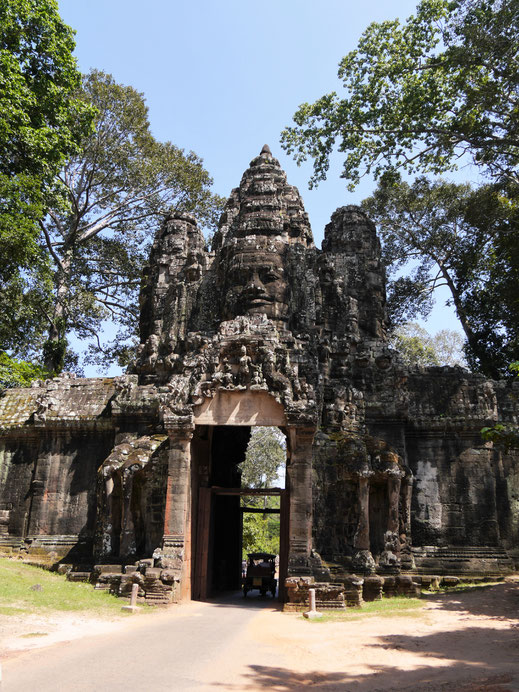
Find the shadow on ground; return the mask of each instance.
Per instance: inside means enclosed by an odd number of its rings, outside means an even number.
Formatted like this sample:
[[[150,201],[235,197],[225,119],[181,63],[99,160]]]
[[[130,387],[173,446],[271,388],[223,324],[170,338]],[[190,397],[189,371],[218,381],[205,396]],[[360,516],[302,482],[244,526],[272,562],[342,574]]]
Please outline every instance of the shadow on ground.
[[[273,598],[270,595],[262,596],[258,593],[249,593],[245,598],[242,591],[225,591],[212,596],[207,602],[223,608],[230,607],[240,607],[254,609],[266,609],[276,611],[282,610],[283,604],[277,598]]]
[[[473,671],[470,673],[459,671],[459,676],[453,682],[432,681],[418,671],[413,671],[406,682],[395,682],[390,672],[381,672],[362,678],[352,678],[346,674],[336,673],[323,674],[317,671],[302,673],[285,669],[260,666],[251,666],[250,683],[241,684],[234,689],[247,690],[271,689],[277,692],[292,691],[309,687],[318,692],[330,692],[334,691],[347,692],[516,692],[518,688],[512,673],[495,675],[486,673],[475,676]]]
[[[395,634],[376,637],[366,646],[366,665],[370,672],[363,674],[348,671],[348,652],[345,647],[344,661],[337,661],[338,672],[320,672],[316,661],[315,670],[304,672],[280,667],[250,666],[245,685],[242,681],[233,689],[246,690],[270,689],[280,692],[302,689],[310,687],[317,692],[337,690],[344,692],[492,692],[519,692],[519,584],[502,584],[469,592],[444,594],[427,597],[437,608],[459,612],[460,628],[422,635],[398,634],[398,619],[394,618]],[[417,654],[416,665],[407,665],[405,670],[399,666],[399,655],[402,651]],[[379,653],[383,648],[394,654],[394,665],[381,665]],[[479,627],[473,615],[496,619],[496,628],[491,627],[485,619]],[[509,627],[503,626],[502,620],[508,620]],[[327,627],[325,622],[318,627]]]
[[[519,582],[509,582],[496,585],[487,585],[479,586],[463,591],[427,595],[427,600],[440,604],[442,609],[457,611],[464,610],[472,615],[481,615],[502,620],[513,618],[519,618]]]

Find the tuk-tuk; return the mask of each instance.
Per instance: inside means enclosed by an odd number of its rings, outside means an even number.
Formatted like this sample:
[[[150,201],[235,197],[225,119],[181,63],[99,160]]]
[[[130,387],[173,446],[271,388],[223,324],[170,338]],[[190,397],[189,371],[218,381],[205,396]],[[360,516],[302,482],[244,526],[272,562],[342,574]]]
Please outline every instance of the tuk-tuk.
[[[277,581],[275,577],[275,564],[276,556],[272,554],[262,552],[248,553],[248,558],[246,574],[243,580],[243,589],[244,597],[246,597],[248,592],[255,589],[259,590],[261,595],[264,597],[269,590],[274,598],[275,597],[277,585]]]

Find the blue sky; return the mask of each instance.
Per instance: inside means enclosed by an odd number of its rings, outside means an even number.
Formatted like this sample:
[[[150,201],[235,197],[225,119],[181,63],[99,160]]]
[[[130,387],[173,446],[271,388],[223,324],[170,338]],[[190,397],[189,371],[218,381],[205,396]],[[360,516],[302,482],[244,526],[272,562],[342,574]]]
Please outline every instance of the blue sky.
[[[345,0],[265,0],[259,3],[246,0],[200,0],[193,2],[174,0],[59,0],[60,14],[76,31],[76,54],[81,70],[85,72],[94,67],[111,73],[117,81],[134,86],[145,95],[154,136],[195,152],[202,157],[215,182],[215,191],[225,196],[237,185],[250,160],[268,143],[286,171],[290,182],[298,186],[303,196],[317,243],[321,241],[324,227],[336,207],[362,200],[372,188],[368,181],[353,194],[347,192],[345,182],[339,178],[340,162],[316,191],[306,189],[312,166],[299,167],[280,149],[279,140],[281,130],[289,123],[299,103],[314,100],[325,92],[341,88],[336,75],[339,59],[355,46],[360,35],[370,22],[407,16],[414,11],[415,0],[349,2]]]
[[[281,150],[279,139],[281,130],[291,123],[292,116],[300,103],[313,100],[332,90],[340,91],[337,68],[340,58],[355,47],[359,37],[369,23],[399,17],[404,20],[415,10],[416,0],[366,0],[354,3],[347,0],[281,0],[199,0],[192,2],[172,0],[58,0],[61,17],[76,31],[76,57],[83,73],[94,67],[112,74],[117,81],[135,87],[146,97],[152,131],[157,139],[171,142],[202,157],[214,180],[214,190],[225,197],[237,184],[250,161],[267,142],[287,173],[289,182],[299,187],[311,222],[316,244],[320,246],[325,226],[336,207],[360,202],[374,187],[372,181],[365,179],[354,193],[348,193],[344,179],[340,178],[340,156],[336,159],[327,180],[313,191],[306,189],[312,165],[299,167]],[[438,308],[428,326],[431,331],[456,325],[452,311]]]

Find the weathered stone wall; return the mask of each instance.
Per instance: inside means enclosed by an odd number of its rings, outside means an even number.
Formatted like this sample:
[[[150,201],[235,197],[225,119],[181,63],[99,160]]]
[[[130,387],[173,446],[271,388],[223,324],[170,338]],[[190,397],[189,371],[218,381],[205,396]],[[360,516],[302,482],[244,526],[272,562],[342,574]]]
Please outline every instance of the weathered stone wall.
[[[497,389],[506,390],[505,383],[496,385],[480,376],[470,374],[455,368],[431,368],[427,372],[411,374],[407,384],[409,395],[409,419],[406,435],[406,454],[414,477],[413,512],[413,544],[418,545],[499,545],[501,540],[499,514],[507,525],[512,518],[503,519],[510,512],[502,502],[504,476],[500,451],[482,440],[480,432],[482,427],[502,418],[504,413],[498,410]]]
[[[96,519],[96,480],[97,468],[111,449],[113,442],[113,434],[106,432],[86,433],[45,431],[39,436],[5,437],[0,440],[2,448],[1,463],[3,475],[0,491],[0,510],[7,511],[6,530],[1,538],[19,539],[45,535],[50,545],[51,537],[76,536],[82,544],[85,559],[90,559]]]
[[[352,558],[355,551],[355,535],[357,528],[359,515],[358,500],[358,481],[350,476],[349,470],[334,448],[336,443],[332,442],[322,433],[317,434],[314,444],[313,473],[314,483],[313,489],[314,505],[313,535],[314,549],[328,560],[341,561],[344,557]]]
[[[488,572],[510,565],[504,549],[519,553],[519,454],[502,452],[480,438],[480,429],[499,420],[519,424],[519,385],[494,383],[455,367],[406,370],[386,340],[385,279],[375,227],[358,207],[339,207],[326,228],[322,249],[316,249],[302,199],[266,146],[231,193],[210,252],[192,216],[172,213],[158,229],[144,277],[141,296],[140,343],[133,374],[114,379],[59,377],[23,390],[10,390],[0,397],[0,544],[7,546],[32,537],[34,549],[45,544],[59,558],[76,545],[76,555],[90,552],[95,533],[95,558],[119,562],[144,558],[148,592],[189,593],[189,578],[196,566],[198,494],[213,485],[238,482],[235,477],[210,477],[211,439],[216,425],[251,426],[257,420],[282,426],[288,438],[287,476],[291,500],[287,510],[288,570],[290,575],[333,582],[336,578],[358,595],[360,586],[346,574],[384,572],[388,590],[398,570],[457,567]],[[365,590],[381,592],[382,580],[372,577]],[[202,442],[198,425],[212,429]]]
[[[496,488],[499,530],[502,543],[515,560],[515,564],[519,566],[519,456],[517,451],[507,452],[501,452],[499,461],[495,464],[496,472]],[[496,390],[499,419],[512,425],[519,426],[519,382],[497,383]]]
[[[112,379],[77,380],[66,376],[36,384],[32,388],[8,390],[0,400],[0,416],[2,423],[0,443],[0,542],[13,545],[25,539],[34,541],[34,537],[44,537],[49,550],[55,548],[53,557],[61,557],[74,547],[74,559],[90,559],[97,512],[96,491],[96,477],[98,468],[113,446],[114,428],[105,414],[115,390]]]
[[[27,530],[27,520],[29,511],[31,494],[31,483],[35,459],[37,459],[40,447],[40,443],[38,437],[21,436],[4,436],[1,442],[0,461],[0,539],[10,537],[21,537],[25,535]]]
[[[413,436],[407,438],[409,462],[414,478],[412,537],[414,545],[499,545],[500,535],[497,516],[496,470],[496,455],[493,450],[485,448],[478,433],[470,436],[461,431],[457,433],[443,430],[417,430]]]

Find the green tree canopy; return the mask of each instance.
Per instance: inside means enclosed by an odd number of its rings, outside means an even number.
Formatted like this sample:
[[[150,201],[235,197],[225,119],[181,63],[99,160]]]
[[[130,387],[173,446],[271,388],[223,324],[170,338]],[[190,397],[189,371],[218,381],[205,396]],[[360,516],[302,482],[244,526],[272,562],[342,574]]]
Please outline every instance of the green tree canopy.
[[[519,197],[515,185],[509,185],[504,189],[497,185],[487,185],[475,190],[468,200],[465,210],[465,220],[472,231],[470,240],[473,249],[460,257],[458,275],[463,293],[463,304],[479,344],[478,348],[466,347],[467,362],[471,368],[496,376],[510,373],[509,363],[519,360]],[[490,371],[485,366],[485,361],[493,365]]]
[[[519,298],[517,289],[519,277],[519,240],[516,232],[518,208],[511,200],[508,188],[496,184],[483,186],[475,190],[470,187],[439,180],[432,182],[422,175],[411,184],[401,180],[398,175],[388,174],[382,177],[374,194],[363,202],[363,207],[376,223],[383,242],[383,258],[389,274],[388,306],[391,322],[395,325],[411,320],[418,315],[427,316],[433,303],[436,290],[445,285],[467,340],[466,355],[469,365],[491,377],[498,377],[507,372],[509,362],[519,356]]]
[[[280,537],[280,519],[278,514],[249,513],[245,512],[243,516],[242,551],[242,559],[246,559],[248,553],[255,552],[265,552],[273,554],[279,553]]]
[[[282,132],[282,146],[300,162],[310,157],[314,163],[313,184],[326,177],[330,156],[336,145],[345,156],[343,174],[353,189],[363,174],[370,173],[377,178],[385,171],[401,168],[410,173],[425,172],[439,173],[454,169],[460,157],[466,153],[474,163],[493,176],[518,184],[519,136],[519,56],[518,52],[519,16],[516,0],[421,0],[414,15],[403,24],[397,20],[371,24],[361,36],[357,48],[342,59],[338,73],[346,92],[345,98],[339,98],[335,92],[325,95],[312,104],[303,103],[294,116],[295,125]]]
[[[34,379],[44,379],[47,374],[44,369],[37,365],[25,362],[12,357],[3,351],[0,351],[0,392],[5,389],[16,387],[27,387]]]
[[[54,178],[67,156],[77,151],[79,141],[89,129],[93,114],[91,108],[76,95],[81,80],[72,52],[74,48],[73,32],[60,18],[55,0],[0,0],[0,280],[7,283],[20,268],[26,268],[41,260],[41,251],[37,242],[39,232],[38,221],[45,213],[47,202],[54,188]]]
[[[286,447],[285,436],[278,428],[269,426],[252,428],[244,462],[240,465],[242,482],[242,488],[271,488],[278,477],[281,468],[286,462]]]
[[[39,222],[51,201],[56,199],[55,179],[66,158],[78,150],[79,143],[90,130],[94,109],[77,95],[81,77],[72,54],[74,43],[72,30],[61,21],[55,0],[0,0],[0,303],[0,347],[2,351],[2,387],[12,380],[16,385],[27,381],[25,376],[32,367],[4,353],[31,359],[37,350],[44,325],[44,314],[50,308],[51,268],[46,251],[38,241],[40,231]]]
[[[245,459],[240,466],[241,474],[241,484],[243,488],[270,488],[279,485],[278,478],[286,461],[286,440],[282,432],[276,427],[266,426],[252,428]],[[275,554],[279,552],[280,520],[279,514],[263,513],[249,513],[245,512],[243,516],[243,559],[250,552],[269,552]],[[242,497],[242,505],[256,509],[279,509],[279,496],[263,497]]]
[[[456,366],[454,365],[465,366],[466,362],[463,353],[463,338],[459,332],[447,329],[443,329],[432,335],[425,329],[416,323],[406,323],[396,327],[390,335],[390,345],[397,350],[407,366],[424,366],[422,367],[445,365]]]
[[[153,235],[163,216],[172,210],[189,211],[208,226],[214,225],[222,206],[222,199],[210,192],[212,181],[198,156],[192,152],[186,153],[169,142],[157,142],[150,133],[147,111],[143,96],[131,87],[117,84],[111,76],[99,71],[93,71],[83,79],[80,97],[96,109],[95,130],[82,140],[80,152],[68,158],[59,175],[59,182],[64,193],[63,202],[49,208],[47,216],[40,223],[45,246],[52,260],[54,273],[53,304],[47,313],[48,339],[45,350],[45,364],[51,370],[60,371],[67,347],[67,335],[72,331],[82,339],[96,338],[91,359],[105,364],[125,352],[128,340],[135,332],[138,314],[138,292],[141,272]],[[105,345],[99,338],[105,318],[117,324],[120,330],[114,342]]]

